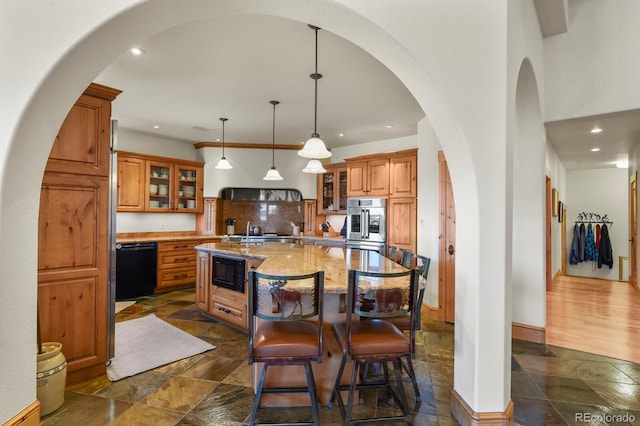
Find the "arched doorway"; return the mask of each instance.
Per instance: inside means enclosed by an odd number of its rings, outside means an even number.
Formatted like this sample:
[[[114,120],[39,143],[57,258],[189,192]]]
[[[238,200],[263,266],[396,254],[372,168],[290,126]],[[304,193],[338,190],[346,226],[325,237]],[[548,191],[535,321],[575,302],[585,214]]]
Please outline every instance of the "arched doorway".
[[[133,42],[175,25],[206,17],[234,13],[262,13],[276,15],[305,22],[310,20],[365,49],[400,77],[429,117],[444,149],[456,154],[450,160],[454,187],[465,195],[459,198],[462,210],[478,213],[480,204],[474,166],[465,134],[443,95],[424,68],[385,28],[375,25],[361,14],[333,2],[321,1],[306,5],[303,11],[295,1],[281,3],[249,2],[243,3],[203,2],[183,1],[179,11],[164,2],[145,2],[125,10],[113,6],[111,20],[104,22],[95,18],[70,38],[76,43],[66,42],[53,56],[51,72],[43,73],[41,84],[35,84],[23,111],[16,119],[17,125],[10,139],[5,175],[22,183],[18,189],[3,179],[1,237],[2,247],[12,247],[11,256],[1,263],[6,280],[27,283],[23,289],[9,292],[8,296],[18,296],[18,303],[27,299],[34,299],[23,307],[25,312],[16,317],[27,331],[11,360],[23,357],[26,361],[18,366],[21,371],[33,371],[28,362],[35,331],[35,284],[36,262],[33,255],[36,246],[38,197],[42,174],[51,143],[66,113],[76,98],[99,72]],[[469,269],[464,276],[473,297],[469,304],[476,311],[479,304],[474,284],[480,275],[488,274],[480,265],[475,248],[479,239],[479,217],[474,213],[459,222],[465,232],[458,245],[461,259],[471,259],[463,267]],[[465,362],[474,363],[474,345],[480,337],[473,335],[470,353],[464,357]],[[18,374],[18,384],[29,382],[25,374]],[[466,386],[461,393],[472,392],[473,386]],[[472,321],[473,312],[461,322]]]

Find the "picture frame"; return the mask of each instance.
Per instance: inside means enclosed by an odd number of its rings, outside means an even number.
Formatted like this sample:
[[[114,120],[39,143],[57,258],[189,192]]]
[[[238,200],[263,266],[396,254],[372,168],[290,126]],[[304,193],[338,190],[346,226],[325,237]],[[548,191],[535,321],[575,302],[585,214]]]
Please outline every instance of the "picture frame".
[[[558,216],[559,202],[559,194],[557,189],[556,188],[552,188],[552,214],[553,218]]]
[[[558,204],[558,222],[562,223],[563,222],[564,212],[564,203],[561,201],[559,201]]]

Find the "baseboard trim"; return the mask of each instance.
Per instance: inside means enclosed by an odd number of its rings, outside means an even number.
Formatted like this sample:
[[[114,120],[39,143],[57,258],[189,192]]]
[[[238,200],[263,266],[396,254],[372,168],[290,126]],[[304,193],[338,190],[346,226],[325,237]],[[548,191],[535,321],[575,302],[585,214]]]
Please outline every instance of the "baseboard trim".
[[[40,423],[40,402],[36,400],[28,406],[15,416],[6,422],[3,426],[38,426]]]
[[[503,412],[475,412],[455,390],[452,390],[451,405],[451,411],[454,417],[460,424],[465,426],[470,425],[509,425],[513,424],[514,407],[511,399]]]
[[[512,338],[515,339],[533,342],[543,344],[546,342],[546,331],[544,327],[540,327],[534,326],[513,322],[512,325]]]
[[[434,321],[439,321],[439,310],[437,307],[433,307],[427,303],[423,303],[423,313],[426,313],[426,316],[430,319]]]

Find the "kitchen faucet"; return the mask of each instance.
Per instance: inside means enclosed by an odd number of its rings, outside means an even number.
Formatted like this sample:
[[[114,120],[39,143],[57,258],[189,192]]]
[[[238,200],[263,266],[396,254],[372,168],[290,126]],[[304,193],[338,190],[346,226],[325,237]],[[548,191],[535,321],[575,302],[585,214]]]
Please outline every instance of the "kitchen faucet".
[[[249,242],[249,235],[250,223],[252,222],[248,221],[246,227],[246,242]]]

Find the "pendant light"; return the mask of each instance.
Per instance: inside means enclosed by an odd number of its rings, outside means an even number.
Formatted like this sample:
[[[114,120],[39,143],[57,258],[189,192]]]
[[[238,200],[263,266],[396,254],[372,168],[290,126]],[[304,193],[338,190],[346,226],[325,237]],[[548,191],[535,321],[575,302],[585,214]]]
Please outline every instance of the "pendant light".
[[[219,118],[222,123],[222,156],[221,158],[215,167],[217,169],[232,169],[233,167],[225,157],[224,154],[224,143],[225,139],[224,132],[225,122],[229,119],[225,118]]]
[[[283,180],[283,179],[277,170],[275,166],[275,111],[276,107],[280,102],[276,100],[271,100],[270,102],[273,106],[273,110],[272,143],[272,164],[271,168],[267,172],[267,174],[263,177],[263,181],[264,180],[270,181]]]
[[[318,90],[317,88],[318,80],[323,77],[318,72],[318,30],[321,28],[310,25],[308,26],[315,31],[315,72],[309,76],[314,80],[315,85],[314,104],[314,131],[310,138],[305,144],[302,150],[298,151],[298,155],[305,158],[316,159],[322,159],[331,157],[332,153],[328,151],[324,143],[317,132],[317,94]],[[319,161],[315,161],[312,165],[310,161],[306,168],[302,171],[308,173],[323,173],[323,171],[318,171],[321,169],[325,171],[320,164],[320,169],[318,166]]]

